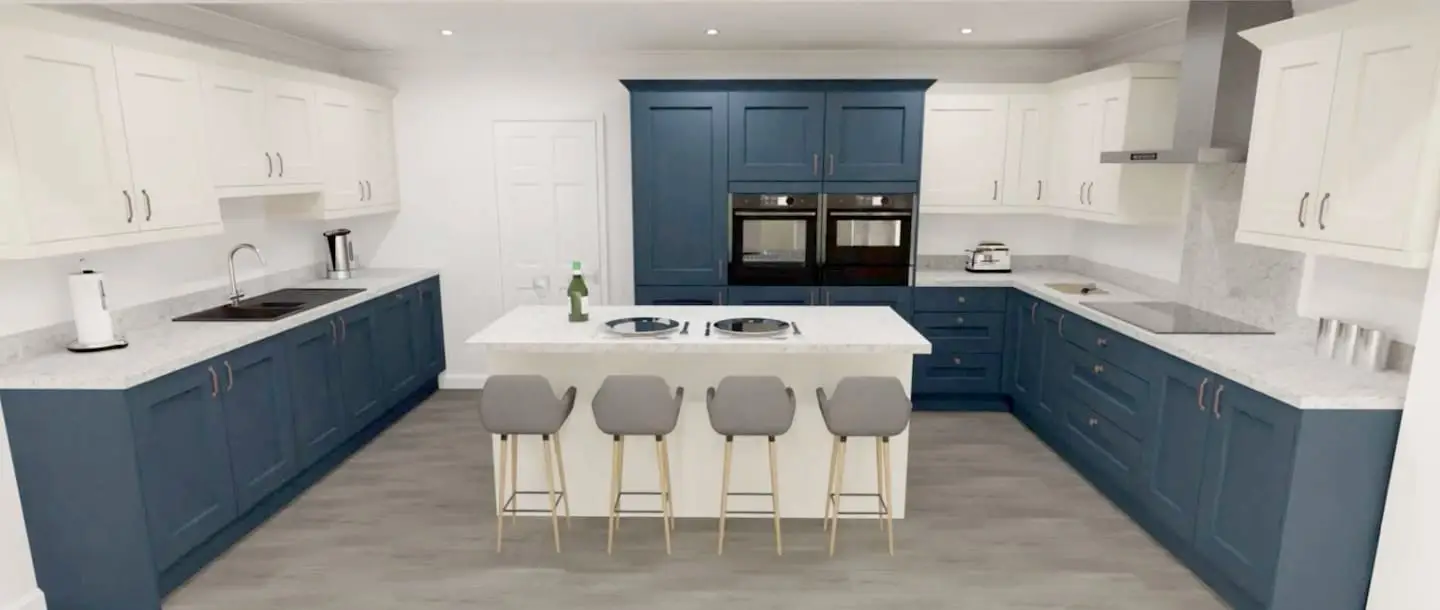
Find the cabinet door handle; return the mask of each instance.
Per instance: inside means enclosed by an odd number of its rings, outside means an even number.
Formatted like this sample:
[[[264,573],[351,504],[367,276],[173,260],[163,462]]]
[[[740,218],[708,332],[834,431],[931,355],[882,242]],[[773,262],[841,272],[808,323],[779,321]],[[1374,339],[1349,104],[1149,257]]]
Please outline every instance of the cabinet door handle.
[[[218,396],[219,389],[218,380],[218,376],[213,366],[206,367],[207,368],[212,378],[212,398]]]
[[[145,219],[147,222],[151,220],[153,211],[152,209],[151,198],[148,194],[148,190],[142,189],[141,192],[144,198],[146,214]]]
[[[1084,194],[1085,182],[1082,182],[1080,186],[1077,194],[1080,204],[1083,205],[1085,204],[1084,198]]]
[[[127,224],[133,222],[134,213],[133,202],[130,195],[127,190],[121,190],[126,202],[127,214]]]
[[[272,178],[274,173],[274,165],[272,155],[268,152],[264,152],[267,160],[267,178]]]
[[[367,195],[367,200],[373,200],[373,186],[368,180],[365,180]]]
[[[1095,184],[1093,181],[1089,182],[1086,191],[1086,195],[1087,205],[1093,206],[1093,188]]]
[[[819,176],[819,154],[815,152],[812,156],[812,175]]]
[[[1103,338],[1097,338],[1096,342],[1098,347],[1106,347],[1108,344],[1108,340],[1102,337]]]
[[[1202,382],[1197,390],[1197,405],[1201,411],[1205,411],[1206,407],[1203,403],[1203,396],[1205,388],[1209,381],[1208,377],[1201,381]]]
[[[1092,370],[1094,374],[1102,374],[1105,370],[1103,365],[1099,364],[1094,365]]]
[[[998,200],[998,180],[994,180],[993,182],[992,201]]]
[[[1326,226],[1324,220],[1327,209],[1327,204],[1331,197],[1331,193],[1326,193],[1322,198],[1319,209],[1318,218],[1318,226],[1320,230],[1325,230]]]
[[[828,175],[833,176],[835,169],[835,154],[831,153],[827,155],[828,159]]]
[[[1222,393],[1225,388],[1226,387],[1222,384],[1217,387],[1213,401],[1213,410],[1215,418],[1218,419],[1221,417],[1221,411],[1219,405]]]
[[[339,318],[340,320],[340,341],[343,342],[345,341],[348,333],[348,329],[346,321],[343,316]]]
[[[1297,222],[1302,229],[1306,226],[1305,221],[1305,213],[1306,207],[1310,193],[1306,191],[1302,197],[1297,215]]]
[[[338,329],[333,319],[329,321],[332,331],[332,346],[338,345],[339,340],[339,336]]]
[[[364,190],[364,186],[363,181],[357,181],[357,188],[359,191],[359,196],[361,201],[365,200]]]
[[[224,363],[227,373],[228,381],[226,389],[227,393],[232,390],[234,385],[234,378],[233,369],[227,359]]]
[[[1036,201],[1042,200],[1043,192],[1043,181],[1037,179],[1037,192]]]
[[[1089,417],[1088,422],[1089,426],[1093,427],[1097,425],[1098,423],[1098,419],[1094,417]]]
[[[1063,323],[1065,318],[1067,314],[1062,313],[1059,318],[1058,323],[1058,328],[1059,336],[1064,337],[1063,332]]]
[[[283,156],[280,152],[276,152],[276,157],[278,160],[279,171],[278,172],[278,177],[284,177],[285,171]]]
[[[1038,305],[1038,301],[1036,302],[1032,302],[1032,305],[1030,309],[1030,316],[1033,324],[1035,322],[1036,314],[1036,309]]]

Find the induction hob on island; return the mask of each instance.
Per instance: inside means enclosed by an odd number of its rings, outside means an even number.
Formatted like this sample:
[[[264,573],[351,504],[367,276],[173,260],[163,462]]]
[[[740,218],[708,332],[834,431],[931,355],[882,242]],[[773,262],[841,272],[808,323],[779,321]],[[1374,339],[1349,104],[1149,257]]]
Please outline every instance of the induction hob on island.
[[[1147,302],[1086,302],[1085,306],[1156,334],[1273,334],[1275,332],[1174,302],[1151,301]]]

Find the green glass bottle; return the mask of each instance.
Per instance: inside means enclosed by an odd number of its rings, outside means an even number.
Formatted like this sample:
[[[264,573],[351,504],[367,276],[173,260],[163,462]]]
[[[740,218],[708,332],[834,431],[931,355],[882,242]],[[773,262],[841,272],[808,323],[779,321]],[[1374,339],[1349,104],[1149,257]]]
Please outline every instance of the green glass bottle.
[[[567,289],[567,293],[569,300],[569,321],[574,322],[588,322],[589,316],[588,289],[583,278],[580,261],[573,261],[572,266],[572,278]]]

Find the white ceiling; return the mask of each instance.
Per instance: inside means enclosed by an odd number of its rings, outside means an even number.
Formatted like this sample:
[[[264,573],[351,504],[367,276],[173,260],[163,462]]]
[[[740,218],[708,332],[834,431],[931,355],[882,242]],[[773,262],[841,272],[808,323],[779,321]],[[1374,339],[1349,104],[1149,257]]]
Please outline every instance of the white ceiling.
[[[719,2],[702,0],[681,2],[505,2],[290,4],[206,4],[205,9],[346,51],[468,51],[582,52],[728,50],[964,49],[981,48],[1078,49],[1163,22],[1183,18],[1186,4],[1183,0],[1011,0],[927,2],[826,1]],[[705,36],[707,27],[720,29],[719,36]],[[454,37],[439,36],[440,29],[454,30]],[[971,35],[961,35],[960,28],[974,28]]]

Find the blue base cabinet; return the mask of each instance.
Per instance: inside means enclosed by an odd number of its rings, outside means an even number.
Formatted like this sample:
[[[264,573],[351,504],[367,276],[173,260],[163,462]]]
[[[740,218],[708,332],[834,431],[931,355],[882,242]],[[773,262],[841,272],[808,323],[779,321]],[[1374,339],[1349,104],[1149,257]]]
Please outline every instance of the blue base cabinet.
[[[635,286],[635,301],[637,305],[682,306],[715,306],[727,304],[727,288],[723,286]]]
[[[932,342],[932,354],[915,356],[912,384],[913,402],[917,410],[1005,411],[1010,409],[1009,400],[1003,393],[1006,354],[1007,310],[1008,288],[942,288],[920,287],[913,289],[911,306],[913,310],[912,325]]]
[[[820,288],[801,286],[732,286],[727,289],[726,303],[732,305],[757,306],[806,306],[819,304],[822,300]]]
[[[53,610],[160,610],[162,598],[287,504],[433,392],[444,361],[437,280],[432,279],[370,301],[125,390],[0,390],[37,580]],[[368,404],[361,422],[346,404]],[[380,370],[390,385],[365,385],[360,376],[381,380]],[[361,394],[344,392],[352,382],[368,388]],[[423,341],[413,338],[427,328]]]

